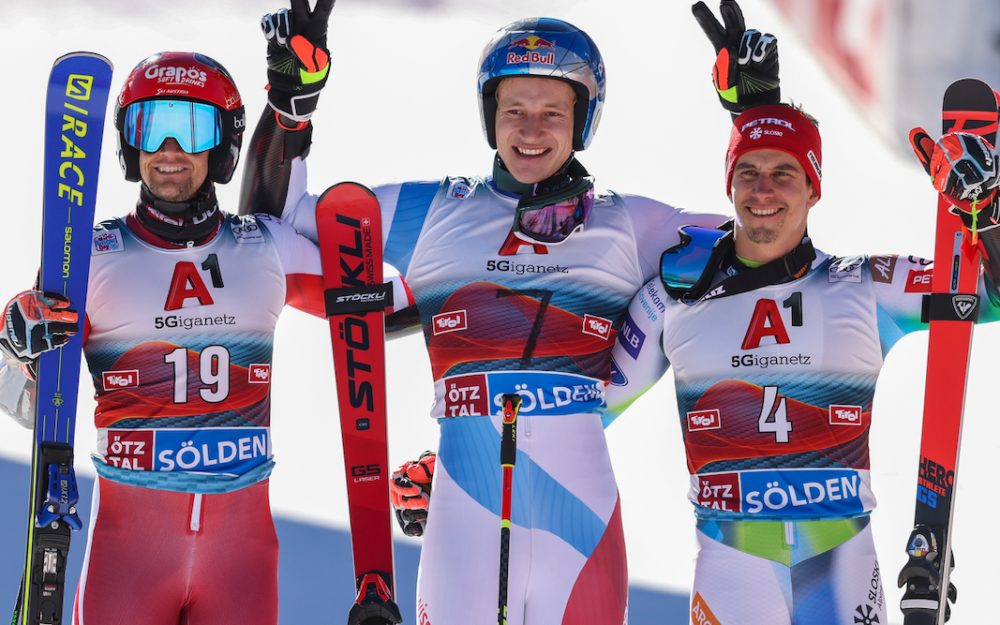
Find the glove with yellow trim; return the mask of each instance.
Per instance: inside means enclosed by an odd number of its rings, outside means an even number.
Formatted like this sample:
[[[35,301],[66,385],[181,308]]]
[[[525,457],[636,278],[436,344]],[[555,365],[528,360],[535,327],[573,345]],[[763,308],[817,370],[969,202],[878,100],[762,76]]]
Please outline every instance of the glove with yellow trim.
[[[735,116],[754,106],[780,103],[779,67],[777,41],[775,36],[755,30],[746,30],[742,11],[735,0],[721,0],[720,13],[724,23],[718,21],[704,2],[700,1],[692,6],[692,13],[716,50],[717,56],[713,71],[713,82],[722,106]]]
[[[284,9],[265,15],[261,21],[261,26],[268,43],[267,50],[268,100],[271,107],[282,116],[296,123],[307,122],[317,106],[319,94],[327,81],[330,64],[329,52],[326,47],[328,20],[335,0],[316,0],[315,8],[310,11],[309,0],[291,0],[291,10]]]

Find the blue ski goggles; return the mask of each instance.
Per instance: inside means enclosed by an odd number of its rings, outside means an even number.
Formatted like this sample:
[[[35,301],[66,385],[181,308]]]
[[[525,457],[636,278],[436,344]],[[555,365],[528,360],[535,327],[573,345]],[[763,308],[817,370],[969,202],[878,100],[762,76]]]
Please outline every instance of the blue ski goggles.
[[[582,229],[594,206],[594,192],[592,186],[584,191],[571,197],[539,205],[518,206],[513,231],[522,240],[550,245],[564,242],[572,233]]]
[[[191,154],[203,152],[219,145],[222,139],[222,124],[220,112],[216,107],[208,104],[179,100],[148,100],[130,104],[125,111],[122,131],[125,141],[131,146],[142,151],[151,153],[158,151],[166,139],[171,138],[175,139],[183,151]]]
[[[708,268],[721,260],[720,256],[724,251],[718,244],[728,232],[724,230],[705,228],[694,226],[684,226],[679,229],[680,243],[667,250],[660,257],[660,277],[667,289],[686,291],[691,289],[702,280]]]

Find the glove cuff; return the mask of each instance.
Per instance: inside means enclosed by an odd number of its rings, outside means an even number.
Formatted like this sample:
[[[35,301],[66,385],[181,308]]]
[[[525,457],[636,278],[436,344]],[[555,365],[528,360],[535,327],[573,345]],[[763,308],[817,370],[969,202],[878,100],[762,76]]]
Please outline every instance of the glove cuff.
[[[318,89],[304,93],[294,94],[268,86],[268,102],[272,109],[286,118],[300,124],[308,122],[317,107],[320,93]]]

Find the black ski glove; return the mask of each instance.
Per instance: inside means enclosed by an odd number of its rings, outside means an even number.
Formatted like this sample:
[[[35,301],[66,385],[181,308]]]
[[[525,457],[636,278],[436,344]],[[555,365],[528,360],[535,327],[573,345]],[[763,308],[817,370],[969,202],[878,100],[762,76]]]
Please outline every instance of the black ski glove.
[[[721,25],[703,1],[694,4],[691,11],[716,50],[717,56],[713,71],[713,82],[722,106],[735,116],[754,106],[780,103],[779,70],[777,39],[769,33],[763,34],[756,30],[746,30],[742,11],[735,0],[721,0],[720,13],[723,19]]]
[[[306,122],[316,109],[319,95],[328,77],[330,61],[327,40],[328,19],[335,0],[316,0],[315,8],[310,11],[309,0],[291,0],[291,10],[285,9],[265,15],[261,20],[261,26],[268,43],[267,50],[268,100],[271,107],[284,117],[297,123]]]

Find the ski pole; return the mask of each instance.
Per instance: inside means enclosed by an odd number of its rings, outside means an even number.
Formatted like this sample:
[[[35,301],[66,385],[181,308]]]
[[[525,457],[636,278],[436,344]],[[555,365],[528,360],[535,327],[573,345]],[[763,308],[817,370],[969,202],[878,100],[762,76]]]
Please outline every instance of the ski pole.
[[[516,460],[516,430],[518,413],[521,406],[521,397],[517,394],[503,394],[501,398],[502,406],[502,428],[500,452],[500,460],[502,473],[501,520],[499,586],[498,625],[507,625],[507,602],[509,562],[509,552],[513,482],[513,472]]]

